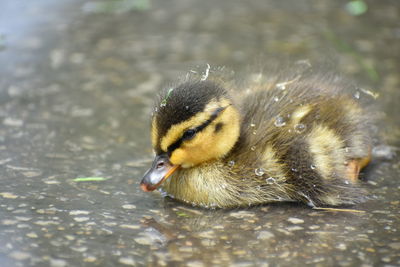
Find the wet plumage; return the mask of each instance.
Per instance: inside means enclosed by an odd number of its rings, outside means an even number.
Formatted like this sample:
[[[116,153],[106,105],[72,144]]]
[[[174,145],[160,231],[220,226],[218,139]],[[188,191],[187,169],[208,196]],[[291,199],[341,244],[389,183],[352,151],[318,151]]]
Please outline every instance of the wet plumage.
[[[240,88],[226,82],[196,79],[192,79],[163,91],[157,104],[152,119],[152,144],[157,156],[152,167],[145,175],[141,184],[142,190],[151,191],[159,187],[178,200],[205,207],[237,207],[281,201],[300,201],[312,206],[352,204],[360,201],[364,194],[357,180],[360,169],[368,163],[370,156],[371,141],[368,129],[368,116],[355,99],[347,93],[347,85],[333,76],[318,74],[305,77],[294,75],[280,76],[274,79],[253,81]]]

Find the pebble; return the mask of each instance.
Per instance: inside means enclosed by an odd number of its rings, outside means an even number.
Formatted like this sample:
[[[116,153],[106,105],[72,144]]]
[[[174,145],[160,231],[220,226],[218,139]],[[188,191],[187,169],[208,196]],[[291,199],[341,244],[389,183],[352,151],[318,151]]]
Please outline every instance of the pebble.
[[[203,246],[208,247],[215,246],[216,244],[215,240],[213,239],[203,239],[202,238],[201,243]]]
[[[289,257],[290,253],[289,251],[287,251],[283,252],[283,253],[279,255],[279,258],[285,258]]]
[[[29,171],[25,172],[22,172],[22,174],[26,177],[30,178],[39,176],[43,173],[40,171]]]
[[[8,192],[1,192],[0,195],[1,197],[9,199],[14,199],[18,198],[18,196],[12,193]]]
[[[59,181],[51,180],[48,180],[46,181],[43,182],[50,185],[60,184],[60,182]]]
[[[200,233],[199,232],[199,237],[202,238],[207,238],[212,239],[216,236],[215,235],[214,231],[204,231]]]
[[[270,239],[274,237],[274,234],[268,231],[260,231],[257,236],[257,239],[263,240]]]
[[[125,209],[136,209],[136,205],[128,204],[124,204],[126,205],[122,205],[122,208]]]
[[[24,122],[22,120],[11,118],[5,118],[3,122],[4,125],[9,126],[16,127],[20,127],[22,126]]]
[[[400,242],[393,242],[395,243],[391,243],[390,242],[389,247],[396,250],[400,250]]]
[[[13,160],[10,158],[5,158],[7,159],[0,160],[0,165],[3,165]]]
[[[19,261],[25,260],[31,257],[32,256],[28,253],[20,251],[14,251],[9,254],[10,257],[16,260],[21,260]]]
[[[129,265],[134,266],[136,265],[134,259],[131,257],[122,257],[120,258],[119,258],[118,262],[125,265]]]
[[[82,253],[86,251],[87,251],[88,247],[82,247],[84,246],[79,247],[75,246],[72,246],[70,247],[72,251],[76,251],[77,252]]]
[[[86,262],[92,263],[96,261],[98,259],[94,256],[88,256],[84,258],[83,261]]]
[[[120,227],[122,228],[129,229],[133,229],[137,230],[135,229],[140,229],[140,225],[135,225],[121,224]]]
[[[193,251],[193,247],[187,246],[183,246],[178,248],[180,252],[192,253]]]
[[[1,224],[4,225],[13,225],[18,223],[18,221],[16,220],[5,219],[1,221]]]
[[[50,259],[50,266],[53,267],[63,267],[67,266],[67,262],[65,260],[61,259]]]
[[[305,229],[304,228],[300,226],[290,226],[286,228],[288,229],[287,230],[292,232],[293,231],[297,231]]]
[[[337,245],[336,248],[340,250],[344,251],[348,248],[347,247],[344,243],[341,243]]]
[[[288,218],[288,221],[291,223],[296,224],[300,224],[304,223],[304,220],[302,219],[297,218],[293,217],[289,217],[291,218]]]
[[[76,237],[72,235],[65,235],[65,237],[66,239],[71,241],[76,239]]]
[[[58,222],[56,221],[49,221],[51,220],[46,221],[42,220],[39,220],[35,222],[36,225],[47,226],[53,224],[58,224]]]
[[[138,238],[134,238],[134,241],[141,245],[151,245],[152,243],[151,239],[144,237],[136,237]]]
[[[73,210],[69,212],[69,215],[73,216],[80,215],[87,215],[91,212],[88,211],[80,210]]]
[[[189,267],[201,267],[205,266],[203,262],[199,261],[190,261],[185,264],[185,265]]]
[[[240,219],[245,218],[253,217],[256,215],[252,212],[244,211],[239,211],[235,212],[231,212],[230,215],[232,217]]]
[[[77,222],[84,222],[90,220],[90,218],[88,217],[76,217],[73,219]]]
[[[232,254],[241,256],[243,255],[246,255],[248,253],[244,250],[236,250],[232,252],[234,253]]]
[[[26,236],[30,238],[38,238],[38,235],[34,232],[29,232],[31,233],[27,233]]]
[[[36,213],[41,214],[55,214],[56,212],[56,210],[54,209],[38,209],[37,208]]]
[[[24,222],[29,221],[33,218],[29,217],[16,216],[15,218],[19,221],[26,221]]]
[[[18,224],[17,227],[18,228],[20,229],[25,228],[31,228],[31,225],[27,224]]]

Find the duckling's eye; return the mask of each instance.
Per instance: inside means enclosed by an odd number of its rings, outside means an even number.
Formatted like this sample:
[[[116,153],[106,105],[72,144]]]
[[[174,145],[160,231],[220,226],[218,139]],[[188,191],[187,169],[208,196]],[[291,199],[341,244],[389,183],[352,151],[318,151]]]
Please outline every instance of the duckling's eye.
[[[182,137],[185,140],[189,140],[193,138],[196,134],[196,131],[193,129],[188,129],[190,130],[185,131]]]
[[[159,162],[156,166],[157,169],[163,168],[165,164],[164,162]]]

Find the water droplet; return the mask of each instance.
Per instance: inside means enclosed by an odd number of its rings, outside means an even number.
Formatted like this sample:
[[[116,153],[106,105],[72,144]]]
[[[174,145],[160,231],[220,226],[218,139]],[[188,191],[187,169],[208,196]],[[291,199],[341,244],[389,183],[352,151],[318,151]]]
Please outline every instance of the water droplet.
[[[299,123],[295,125],[294,128],[295,131],[300,134],[304,132],[306,129],[307,128],[306,125],[302,124],[303,123]]]
[[[274,184],[276,182],[275,178],[271,177],[268,177],[266,180],[267,184]]]
[[[281,90],[285,90],[286,88],[286,82],[282,82],[284,83],[280,83],[276,84],[276,87]]]
[[[350,148],[349,147],[345,147],[345,152],[348,153],[350,152]]]
[[[255,129],[252,133],[253,133],[254,136],[255,134],[256,136],[257,132]]]
[[[280,100],[278,96],[274,96],[273,99],[276,103],[277,102]]]
[[[281,127],[286,125],[286,123],[283,117],[281,116],[277,116],[275,119],[274,125],[277,127]]]
[[[351,183],[347,180],[344,181],[346,185],[349,185]]]
[[[255,170],[255,174],[258,176],[263,176],[265,173],[265,169],[263,168],[256,168]]]
[[[189,110],[189,106],[185,106],[185,109],[188,110]]]
[[[155,106],[154,112],[158,112],[158,108],[156,107]]]
[[[316,166],[312,164],[311,166],[310,164],[310,168],[313,170],[316,169]]]
[[[250,149],[253,151],[257,150],[256,149],[256,146],[252,146]]]
[[[360,97],[360,92],[358,91],[356,91],[353,96],[355,97],[353,98],[359,99]]]
[[[235,165],[235,161],[232,160],[228,162],[228,166],[231,167],[233,167]]]
[[[256,126],[253,122],[252,124],[251,122],[250,127],[255,127]]]
[[[298,169],[296,168],[291,168],[292,172],[298,172]]]
[[[166,105],[166,101],[164,101],[160,103],[160,107],[165,107]]]

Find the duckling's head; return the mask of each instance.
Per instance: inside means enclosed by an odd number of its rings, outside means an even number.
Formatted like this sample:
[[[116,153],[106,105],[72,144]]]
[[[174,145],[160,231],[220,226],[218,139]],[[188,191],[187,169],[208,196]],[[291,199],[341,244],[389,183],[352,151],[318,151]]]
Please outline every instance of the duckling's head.
[[[145,191],[153,191],[178,168],[191,168],[197,165],[222,158],[232,149],[239,137],[240,127],[240,117],[227,92],[224,88],[211,81],[196,81],[194,82],[186,82],[174,88],[167,89],[161,95],[152,118],[152,145],[156,156],[151,168],[145,174],[141,183],[141,188]]]

